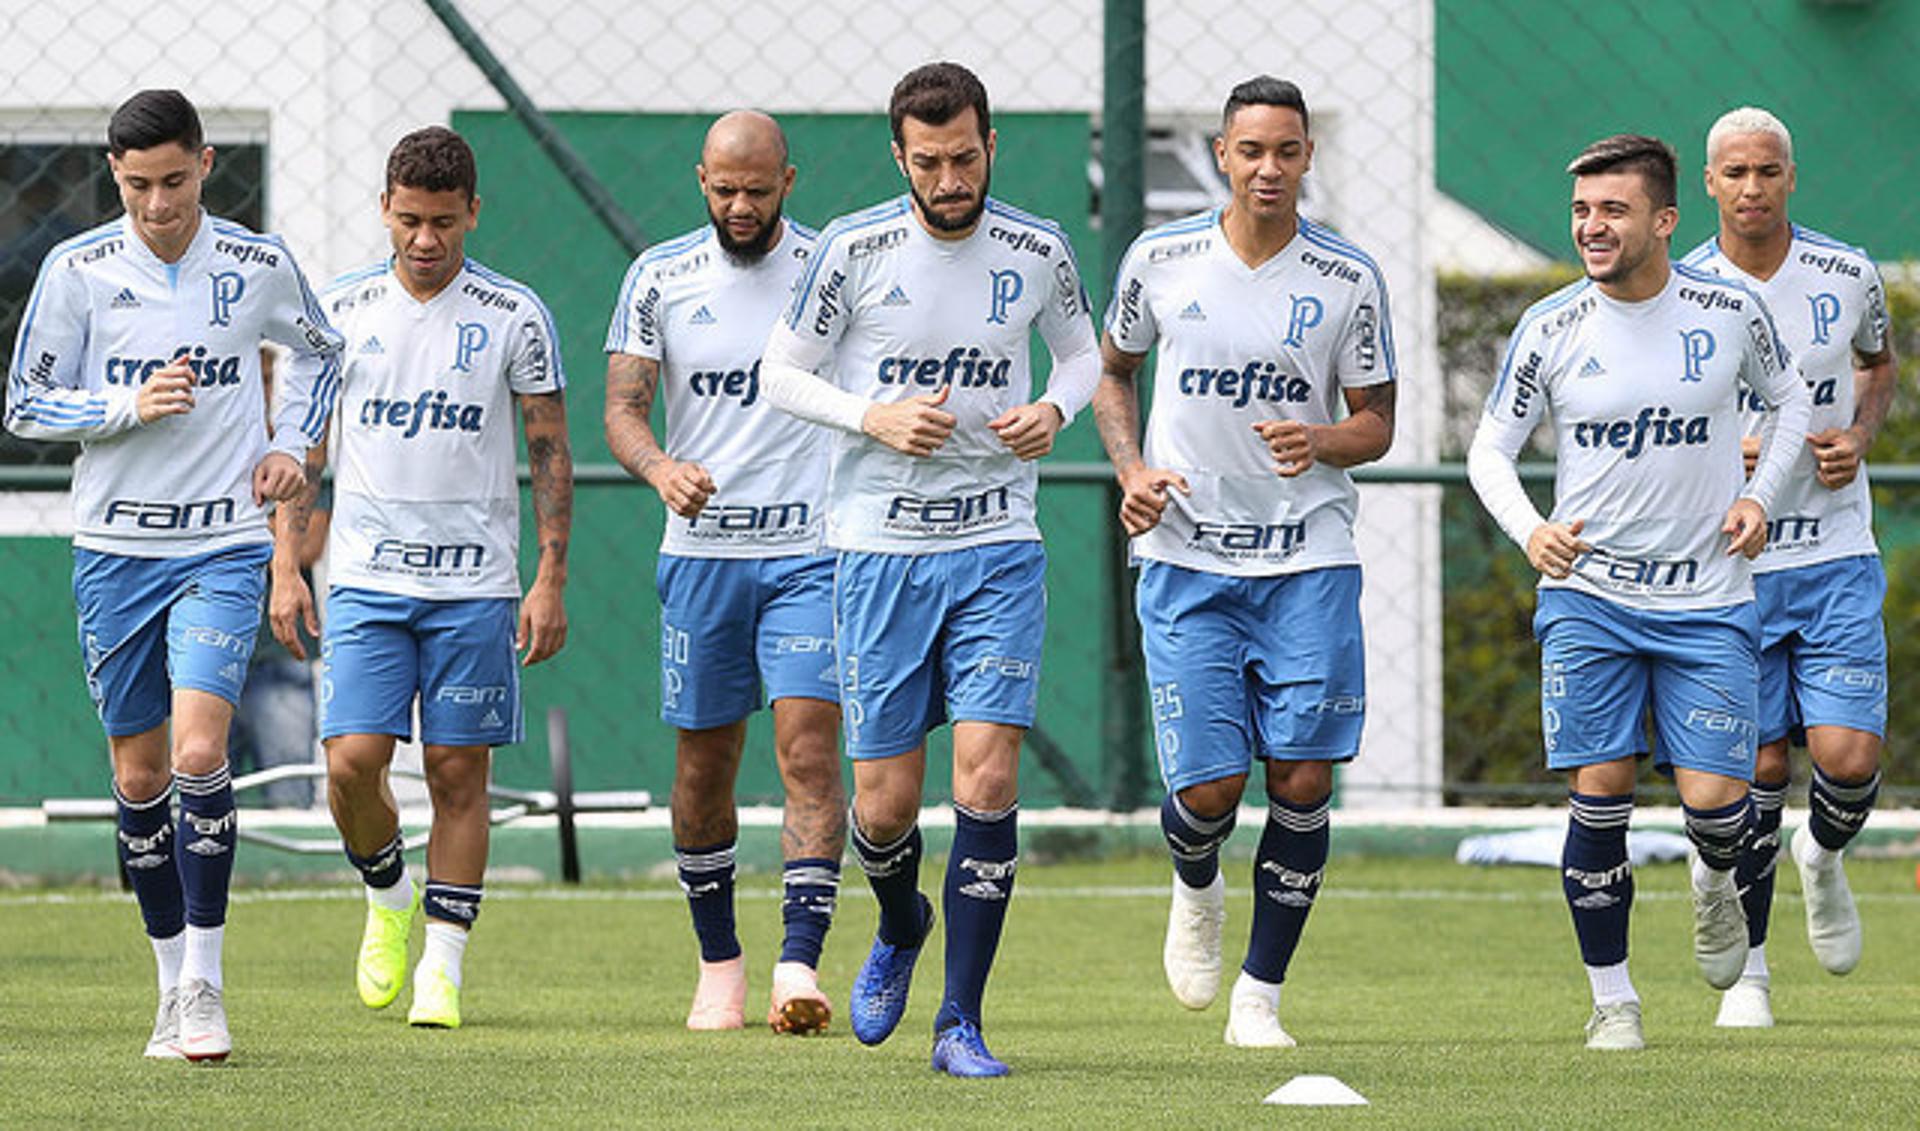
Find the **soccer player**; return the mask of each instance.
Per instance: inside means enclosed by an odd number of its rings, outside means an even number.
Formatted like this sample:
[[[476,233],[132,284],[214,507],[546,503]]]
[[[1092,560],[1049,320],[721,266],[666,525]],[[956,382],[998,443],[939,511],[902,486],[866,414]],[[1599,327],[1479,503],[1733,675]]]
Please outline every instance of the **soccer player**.
[[[1293,83],[1262,75],[1235,86],[1226,102],[1214,156],[1232,194],[1226,207],[1153,228],[1136,240],[1122,264],[1107,317],[1095,416],[1122,489],[1121,520],[1142,563],[1137,598],[1163,781],[1162,826],[1176,869],[1163,961],[1174,996],[1189,1009],[1205,1009],[1218,993],[1226,896],[1218,852],[1231,834],[1254,757],[1263,761],[1268,817],[1254,862],[1255,907],[1246,958],[1231,994],[1225,1041],[1240,1047],[1289,1047],[1295,1043],[1277,1019],[1281,985],[1321,883],[1328,852],[1332,765],[1358,755],[1365,703],[1360,570],[1352,534],[1358,495],[1346,469],[1382,457],[1393,437],[1396,378],[1386,289],[1376,264],[1355,246],[1299,215],[1299,191],[1313,154],[1306,102]],[[1161,361],[1142,454],[1136,375],[1156,344]]]
[[[867,1045],[887,1039],[905,1011],[912,970],[934,922],[931,904],[917,889],[922,837],[918,825],[929,729],[952,717],[955,829],[944,885],[946,987],[934,1024],[933,1068],[957,1076],[1000,1076],[1009,1070],[982,1041],[981,1001],[1015,879],[1018,748],[1034,716],[1045,614],[1044,555],[1035,518],[1036,460],[1051,450],[1055,434],[1088,402],[1098,377],[1097,348],[1078,269],[1062,231],[988,195],[995,144],[985,89],[967,68],[943,61],[914,69],[895,85],[889,106],[894,158],[909,186],[906,195],[835,221],[822,234],[789,314],[774,330],[762,362],[761,386],[774,406],[834,428],[826,539],[838,551],[834,603],[845,740],[854,767],[853,844],[881,907],[878,935],[853,987],[850,1010],[853,1033]],[[1037,328],[1052,354],[1046,394],[1030,401],[1029,336]]]
[[[823,551],[827,437],[818,427],[772,409],[759,391],[759,354],[797,284],[816,234],[782,216],[795,177],[783,131],[767,114],[737,110],[712,123],[696,171],[712,224],[646,251],[628,270],[609,333],[605,424],[610,448],[625,468],[655,487],[668,511],[657,578],[662,607],[662,717],[677,728],[676,767],[671,806],[676,860],[700,947],[700,977],[687,1023],[694,1030],[742,1028],[747,977],[734,919],[734,854],[738,828],[733,792],[750,714],[759,707],[762,684],[773,704],[776,758],[785,790],[783,948],[773,971],[768,1021],[777,1032],[808,1033],[826,1028],[832,1009],[817,983],[817,966],[834,907],[845,840],[845,797],[837,751],[838,691],[833,659],[832,557]],[[668,452],[659,446],[648,420],[657,388],[665,388]]]
[[[1656,765],[1675,780],[1695,857],[1691,869],[1695,960],[1708,983],[1723,991],[1740,978],[1748,935],[1733,872],[1753,818],[1748,786],[1755,757],[1759,635],[1749,560],[1765,544],[1768,508],[1787,480],[1811,409],[1807,390],[1789,365],[1764,302],[1737,282],[1669,262],[1670,238],[1678,219],[1673,151],[1655,138],[1623,134],[1595,142],[1572,160],[1572,234],[1587,276],[1530,307],[1514,332],[1470,450],[1469,475],[1484,505],[1542,575],[1534,624],[1542,655],[1542,722],[1549,768],[1568,772],[1571,814],[1563,855],[1563,886],[1593,994],[1588,1049],[1642,1049],[1641,1009],[1626,963],[1633,880],[1625,839],[1650,715]],[[1557,471],[1553,515],[1543,519],[1520,484],[1514,459],[1544,413],[1554,421]],[[1743,476],[1740,415],[1743,396],[1767,406],[1755,473]]]
[[[126,210],[124,216],[59,244],[44,260],[23,320],[9,373],[5,424],[22,438],[79,441],[84,451],[74,465],[75,589],[87,684],[109,739],[117,807],[119,858],[131,879],[158,965],[160,1004],[146,1056],[218,1061],[232,1049],[223,1003],[221,951],[237,827],[225,743],[256,636],[271,538],[263,503],[299,493],[307,448],[323,440],[337,382],[339,343],[283,241],[204,213],[200,194],[215,159],[193,104],[176,90],[143,90],[115,109],[107,128],[109,165]],[[260,368],[262,339],[278,341],[293,351],[269,433]],[[177,826],[170,810],[176,784],[181,804]]]
[[[481,904],[489,831],[488,775],[491,747],[521,740],[522,722],[516,649],[530,666],[559,651],[568,630],[563,602],[572,496],[559,344],[548,310],[530,289],[465,257],[463,245],[481,210],[473,152],[457,133],[435,125],[407,134],[391,150],[379,206],[393,245],[391,258],[336,279],[323,294],[324,305],[347,338],[324,629],[321,736],[327,753],[329,803],[349,860],[364,878],[368,907],[356,978],[361,1001],[377,1010],[395,999],[405,979],[408,936],[416,909],[425,909],[427,943],[413,976],[411,1025],[457,1028],[464,949]],[[432,816],[424,892],[410,878],[387,772],[397,739],[411,738],[416,702]],[[298,627],[316,631],[314,605],[294,554],[307,520],[304,495],[277,524],[271,617],[276,638],[301,657]],[[517,565],[519,523],[512,408],[517,401],[524,424],[538,543],[537,576],[521,601]],[[327,455],[322,448],[307,466],[314,483]]]
[[[1842,865],[1843,849],[1865,823],[1876,799],[1887,706],[1886,644],[1881,611],[1887,585],[1871,526],[1871,501],[1863,459],[1887,413],[1897,379],[1886,306],[1877,269],[1864,251],[1790,223],[1787,205],[1796,180],[1791,137],[1781,120],[1763,109],[1744,107],[1723,114],[1707,135],[1706,189],[1719,207],[1719,236],[1702,243],[1683,262],[1740,281],[1766,302],[1812,393],[1811,430],[1774,502],[1768,545],[1753,566],[1762,635],[1759,747],[1752,787],[1757,825],[1736,869],[1748,922],[1749,952],[1742,978],[1724,994],[1716,1024],[1728,1027],[1767,1027],[1773,1023],[1765,951],[1791,739],[1807,745],[1812,763],[1809,821],[1791,840],[1790,853],[1802,880],[1809,941],[1821,965],[1834,974],[1847,974],[1859,960],[1862,930]],[[1750,432],[1765,419],[1749,404]]]

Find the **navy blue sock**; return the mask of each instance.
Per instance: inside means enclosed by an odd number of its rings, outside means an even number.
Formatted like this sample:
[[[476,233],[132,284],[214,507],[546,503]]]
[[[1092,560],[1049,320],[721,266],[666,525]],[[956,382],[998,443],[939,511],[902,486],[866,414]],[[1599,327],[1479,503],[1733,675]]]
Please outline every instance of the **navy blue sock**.
[[[1562,881],[1583,962],[1592,967],[1611,966],[1625,961],[1628,954],[1629,922],[1635,887],[1627,845],[1627,833],[1633,807],[1633,795],[1591,795],[1569,792],[1570,818],[1562,856]]]
[[[229,767],[225,764],[204,775],[175,774],[180,803],[176,860],[189,924],[196,927],[212,927],[224,925],[237,838],[235,803]]]
[[[117,816],[117,852],[135,893],[149,937],[172,938],[181,934],[185,925],[185,906],[179,871],[175,863],[171,805],[172,783],[155,797],[139,802],[130,801],[114,787]]]
[[[889,945],[903,947],[917,946],[924,937],[927,925],[923,898],[917,889],[918,873],[923,847],[922,835],[917,823],[893,842],[882,845],[872,843],[855,819],[849,821],[851,842],[879,906],[878,938]]]
[[[423,889],[422,908],[428,917],[471,929],[477,919],[483,897],[483,887],[479,885],[458,885],[429,878]]]
[[[677,844],[674,849],[679,882],[686,896],[702,959],[708,962],[726,961],[740,956],[741,949],[736,932],[734,905],[735,840],[704,847],[684,847]]]
[[[1708,869],[1718,872],[1734,869],[1754,821],[1754,809],[1750,793],[1724,806],[1708,809],[1699,809],[1682,804],[1686,831],[1702,862]]]
[[[1161,807],[1161,827],[1172,856],[1175,870],[1184,884],[1191,888],[1207,888],[1219,873],[1219,850],[1234,830],[1237,813],[1232,807],[1221,816],[1207,817],[1193,813],[1179,799],[1177,794],[1169,792]]]
[[[780,962],[798,962],[817,969],[825,938],[832,923],[840,877],[840,863],[837,859],[819,858],[795,858],[784,861],[782,914],[784,935]]]
[[[933,1026],[936,1034],[964,1019],[980,1026],[983,993],[1002,932],[1017,867],[1017,804],[993,813],[975,811],[955,803],[956,826],[945,877],[943,905],[945,917],[945,993]]]
[[[1302,806],[1269,795],[1269,813],[1255,857],[1254,876],[1255,898],[1250,940],[1243,970],[1256,979],[1271,983],[1282,983],[1321,884],[1330,846],[1327,796]]]
[[[1782,812],[1788,783],[1785,779],[1774,783],[1754,782],[1750,790],[1755,814],[1753,826],[1735,868],[1735,878],[1747,919],[1750,947],[1758,948],[1766,942],[1775,885],[1775,869]]]
[[[343,846],[348,860],[361,874],[366,886],[383,890],[395,886],[405,874],[405,864],[403,856],[404,843],[402,834],[396,832],[391,841],[368,857],[359,856],[349,847]]]
[[[1828,777],[1816,764],[1809,790],[1810,813],[1808,827],[1818,843],[1831,851],[1839,851],[1857,835],[1866,822],[1874,806],[1881,779],[1879,771],[1864,780],[1842,781]]]

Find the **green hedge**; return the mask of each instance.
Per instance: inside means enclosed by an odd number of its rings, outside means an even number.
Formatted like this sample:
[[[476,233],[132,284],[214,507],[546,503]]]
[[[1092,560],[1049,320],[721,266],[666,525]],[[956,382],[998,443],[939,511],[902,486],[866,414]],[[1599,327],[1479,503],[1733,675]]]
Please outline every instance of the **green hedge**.
[[[1541,751],[1538,702],[1538,654],[1530,633],[1536,574],[1466,488],[1450,488],[1443,499],[1444,619],[1444,777],[1455,800],[1522,799],[1557,786],[1559,775],[1546,771]],[[1440,351],[1446,395],[1445,455],[1462,460],[1513,324],[1531,303],[1577,276],[1570,267],[1494,279],[1444,275],[1438,284]],[[1876,523],[1889,579],[1886,613],[1891,684],[1886,780],[1896,790],[1920,787],[1920,766],[1908,753],[1920,737],[1920,634],[1911,630],[1920,623],[1920,488],[1875,487]],[[1902,283],[1888,286],[1901,374],[1893,410],[1869,457],[1880,464],[1920,462],[1920,287]],[[1547,510],[1548,490],[1540,488],[1535,499]],[[1805,774],[1804,759],[1796,759],[1796,776]]]

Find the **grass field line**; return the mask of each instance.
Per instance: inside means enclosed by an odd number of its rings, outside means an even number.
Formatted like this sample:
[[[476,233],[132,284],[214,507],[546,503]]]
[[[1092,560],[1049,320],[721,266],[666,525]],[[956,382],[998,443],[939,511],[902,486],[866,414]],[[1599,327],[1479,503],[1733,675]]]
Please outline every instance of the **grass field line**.
[[[1443,888],[1323,888],[1320,901],[1392,902],[1396,901],[1516,904],[1562,902],[1565,896],[1557,886],[1545,882],[1538,891],[1512,892]],[[686,898],[680,890],[665,888],[619,889],[585,889],[503,886],[487,890],[488,900],[564,903],[680,903]],[[1018,888],[1015,899],[1139,899],[1164,900],[1168,894],[1167,885],[1031,885]],[[232,904],[361,901],[360,892],[348,885],[321,888],[311,887],[235,891],[229,899]],[[21,892],[0,894],[0,907],[90,905],[132,901],[131,893],[111,891]],[[1920,893],[1857,892],[1854,899],[1861,904],[1902,904],[1920,901]],[[783,891],[770,887],[736,888],[736,900],[758,902],[778,901]],[[1680,902],[1690,898],[1685,891],[1638,890],[1635,901]],[[1776,903],[1798,904],[1799,893],[1783,891],[1776,894]],[[858,887],[843,889],[842,897],[871,898],[871,893]]]

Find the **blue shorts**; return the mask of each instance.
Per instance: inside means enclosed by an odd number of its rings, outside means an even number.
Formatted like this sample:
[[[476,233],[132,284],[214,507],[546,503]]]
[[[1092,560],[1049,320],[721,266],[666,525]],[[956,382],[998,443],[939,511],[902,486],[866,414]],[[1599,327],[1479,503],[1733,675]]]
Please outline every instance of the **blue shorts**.
[[[1155,745],[1163,783],[1172,791],[1249,772],[1252,758],[1344,761],[1358,754],[1365,710],[1364,642],[1359,607],[1362,580],[1359,566],[1338,566],[1276,576],[1239,578],[1149,560],[1142,563],[1136,601],[1155,721]]]
[[[852,759],[889,758],[921,747],[928,731],[948,718],[1030,727],[1035,715],[1046,606],[1044,550],[1039,542],[1021,540],[920,555],[841,552],[836,568],[834,606],[846,751]]]
[[[1706,610],[1656,611],[1638,609],[1567,589],[1540,590],[1533,629],[1541,647],[1542,724],[1549,769],[1566,770],[1647,753],[1647,717],[1651,710],[1657,768],[1668,774],[1675,767],[1749,780],[1757,747],[1759,616],[1753,601]]]
[[[682,729],[705,729],[739,722],[761,706],[762,683],[770,700],[798,697],[838,702],[832,611],[834,559],[827,555],[747,559],[692,558],[661,554],[655,578],[662,607],[661,718]]]
[[[1887,587],[1883,565],[1877,555],[1861,555],[1793,569],[1758,574],[1754,579],[1762,633],[1760,665],[1760,740],[1763,744],[1788,739],[1803,743],[1806,726],[1841,726],[1885,737],[1888,693],[1887,648],[1882,613]]]
[[[410,740],[414,702],[418,696],[422,743],[451,746],[495,746],[521,741],[522,725],[519,671],[513,643],[517,625],[517,601],[507,598],[432,600],[341,586],[328,592],[322,637],[321,738],[352,734],[387,734]]]
[[[261,618],[265,589],[265,566],[272,554],[272,546],[257,543],[181,558],[142,558],[75,548],[73,584],[87,685],[107,735],[120,738],[149,731],[170,717],[173,689],[192,689],[217,695],[234,705],[239,701]]]

